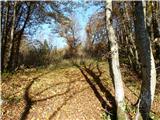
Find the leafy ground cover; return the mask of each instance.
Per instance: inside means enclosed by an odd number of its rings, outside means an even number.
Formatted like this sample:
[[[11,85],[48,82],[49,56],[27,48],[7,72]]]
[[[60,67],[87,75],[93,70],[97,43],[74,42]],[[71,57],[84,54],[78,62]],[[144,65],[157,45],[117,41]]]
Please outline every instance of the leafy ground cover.
[[[109,68],[106,62],[95,62],[91,61],[84,64],[60,66],[53,69],[52,67],[45,69],[26,69],[22,71],[19,71],[13,74],[6,75],[2,75],[2,82],[1,86],[2,90],[2,100],[3,98],[2,107],[2,120],[53,120],[97,120],[106,119],[110,116],[114,118],[114,94],[113,87],[109,73]],[[140,87],[140,78],[132,71],[123,65],[121,69],[123,77],[125,89],[126,103],[128,105],[127,110],[130,114],[131,119],[134,115],[136,110],[135,104],[138,98]],[[160,102],[160,90],[157,84],[155,100],[153,104],[151,113],[154,120],[160,119],[160,108],[159,110]]]

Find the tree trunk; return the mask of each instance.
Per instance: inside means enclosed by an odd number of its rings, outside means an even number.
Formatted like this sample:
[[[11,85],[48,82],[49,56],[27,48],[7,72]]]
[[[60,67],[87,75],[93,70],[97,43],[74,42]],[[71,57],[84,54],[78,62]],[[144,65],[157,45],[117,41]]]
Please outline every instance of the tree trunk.
[[[4,2],[2,2],[0,3],[1,11],[1,24],[0,22],[1,26],[1,44],[5,43],[4,42],[4,38],[3,40],[4,36],[4,20],[3,22],[4,16]]]
[[[1,63],[2,67],[2,71],[6,68],[7,64],[7,57],[6,53],[8,52],[8,46],[9,42],[10,42],[8,38],[8,34],[6,33],[10,32],[8,30],[9,14],[10,8],[9,2],[7,2],[6,5],[7,8],[5,18],[4,24],[4,28],[2,29],[4,29],[2,34],[4,34],[2,36],[4,37],[0,40],[2,40],[2,59]]]
[[[141,89],[140,98],[138,106],[140,112],[143,119],[145,120],[149,120],[149,114],[151,107],[151,105],[153,101],[155,91],[156,79],[156,73],[154,60],[152,52],[151,45],[147,31],[145,23],[145,18],[142,3],[142,1],[139,1],[135,2],[135,9],[134,13],[135,17],[134,23],[135,25],[136,43],[140,57],[140,59],[142,66],[142,82]],[[138,120],[139,116],[139,112],[138,111],[136,117]]]
[[[137,50],[134,40],[133,35],[134,37],[132,29],[132,25],[131,18],[130,18],[127,6],[127,3],[126,2],[124,3],[125,7],[125,16],[129,24],[128,24],[126,28],[126,32],[127,32],[129,37],[129,41],[131,45],[130,47],[129,45],[129,49],[130,53],[134,56],[130,57],[132,58],[133,66],[132,66],[135,71],[138,72],[140,68],[139,59]],[[127,30],[128,28],[128,32]]]
[[[6,37],[5,42],[5,43],[3,47],[4,49],[3,48],[3,52],[2,56],[3,54],[2,58],[3,56],[2,63],[2,70],[4,70],[8,65],[10,54],[11,54],[12,42],[14,38],[14,31],[16,16],[16,6],[17,2],[15,0],[14,4],[13,15],[12,21],[11,30],[10,36],[8,36],[8,34],[6,33],[8,33],[7,29],[9,26],[8,27],[6,22],[6,29],[5,27],[6,30],[5,39]],[[9,14],[9,10],[8,12],[7,10],[8,14],[7,17]],[[9,3],[8,6],[9,8]]]
[[[106,21],[108,32],[109,45],[110,45],[111,58],[109,58],[110,60],[109,59],[110,67],[110,71],[111,75],[115,90],[115,98],[117,106],[117,119],[120,120],[125,120],[127,118],[125,110],[126,108],[124,100],[124,92],[123,83],[120,70],[119,60],[118,45],[117,40],[114,29],[113,30],[112,19],[112,0],[106,0]]]
[[[14,30],[15,26],[16,16],[16,6],[17,2],[15,0],[14,5],[13,17],[11,31],[11,35],[9,47],[7,57],[7,63],[9,63],[9,59],[12,51],[12,48],[13,44],[12,43],[14,39],[15,35],[14,36],[15,32],[15,28]]]

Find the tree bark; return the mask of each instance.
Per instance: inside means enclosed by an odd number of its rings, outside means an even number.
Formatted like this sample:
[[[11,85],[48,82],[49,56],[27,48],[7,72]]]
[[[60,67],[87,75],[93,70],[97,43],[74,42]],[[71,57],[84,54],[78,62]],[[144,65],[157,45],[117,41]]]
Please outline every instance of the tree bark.
[[[2,35],[3,33],[2,37],[3,35],[3,39],[1,39],[2,41],[2,59],[1,63],[2,67],[2,71],[6,68],[7,64],[7,55],[6,55],[8,51],[8,45],[10,41],[9,41],[8,37],[9,37],[7,33],[9,32],[8,29],[9,16],[10,6],[9,2],[7,2],[6,5],[7,11],[6,9],[6,14],[4,18],[5,18],[4,24],[4,28],[2,29],[4,29]]]
[[[133,35],[134,37],[132,29],[132,25],[131,18],[130,17],[132,16],[129,16],[128,8],[127,7],[127,3],[126,2],[124,3],[125,7],[125,16],[129,24],[128,23],[127,27],[123,26],[126,28],[126,31],[129,37],[129,43],[132,45],[128,47],[130,48],[129,49],[131,56],[132,54],[131,59],[133,64],[132,68],[137,72],[139,71],[140,67],[139,59],[137,50],[134,40]]]
[[[125,110],[126,108],[124,100],[124,91],[122,78],[120,70],[119,59],[118,45],[117,40],[114,29],[112,23],[112,0],[106,0],[106,20],[107,28],[109,43],[110,47],[111,57],[109,61],[110,67],[110,71],[112,79],[114,85],[115,93],[115,98],[117,106],[117,119],[119,120],[123,120],[127,119],[126,113]]]
[[[140,112],[143,119],[145,120],[149,120],[149,115],[151,107],[151,105],[153,101],[155,91],[156,79],[156,73],[154,60],[152,52],[151,45],[148,33],[147,34],[147,29],[145,23],[145,18],[143,8],[142,1],[138,1],[136,2],[135,3],[135,9],[134,13],[135,17],[134,23],[135,25],[135,29],[136,39],[135,39],[138,50],[140,56],[140,60],[142,65],[142,81],[140,97],[138,107],[139,108],[139,112],[137,112],[136,118],[138,119],[139,117],[139,113]]]
[[[11,29],[10,40],[9,45],[8,43],[8,48],[6,54],[6,61],[7,63],[6,68],[8,66],[9,60],[10,57],[13,44],[12,43],[14,39],[14,36],[15,32],[14,34],[15,30],[14,28],[15,28],[16,14],[16,9],[17,3],[15,0],[14,5],[13,16]]]

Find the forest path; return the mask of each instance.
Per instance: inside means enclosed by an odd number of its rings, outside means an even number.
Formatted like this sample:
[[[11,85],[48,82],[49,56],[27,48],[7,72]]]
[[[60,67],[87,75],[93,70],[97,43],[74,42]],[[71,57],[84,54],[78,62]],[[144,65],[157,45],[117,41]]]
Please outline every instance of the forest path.
[[[107,109],[107,113],[108,113],[114,117],[114,102],[113,87],[109,73],[108,66],[105,62],[101,62],[98,66],[96,63],[78,66],[81,68],[76,67],[72,65],[66,66],[62,66],[55,69],[50,68],[46,69],[30,69],[18,72],[12,75],[2,76],[2,97],[3,101],[2,106],[2,120],[103,120],[104,116],[104,109]],[[135,109],[132,105],[136,103],[140,89],[140,82],[138,76],[126,68],[121,70],[123,76],[126,100],[127,105],[134,109],[133,110],[127,109],[130,111],[130,115],[134,117]],[[159,82],[157,82],[157,86],[155,98],[152,108],[152,113],[156,114],[158,118],[154,120],[159,120],[160,116],[160,108],[159,110],[160,101]]]
[[[3,111],[2,119],[5,120],[20,120],[18,119],[25,120],[23,119],[30,120],[101,120],[103,111],[100,103],[96,97],[93,91],[88,84],[78,68],[74,67],[64,68],[51,71],[44,71],[40,73],[36,72],[33,74],[12,76],[10,82],[6,80],[2,84],[2,90],[3,88],[2,94],[7,100],[3,103],[2,107]]]

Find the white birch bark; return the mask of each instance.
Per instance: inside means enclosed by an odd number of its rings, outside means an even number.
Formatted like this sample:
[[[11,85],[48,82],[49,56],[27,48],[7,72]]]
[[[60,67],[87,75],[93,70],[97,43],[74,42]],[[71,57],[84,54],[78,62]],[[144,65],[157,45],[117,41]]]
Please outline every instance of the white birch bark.
[[[125,120],[126,118],[125,108],[124,95],[124,91],[122,78],[120,70],[119,59],[118,45],[117,40],[115,33],[115,31],[113,27],[112,20],[112,0],[106,0],[106,21],[108,33],[108,37],[110,46],[111,57],[110,64],[110,69],[111,75],[115,90],[115,98],[117,106],[117,119],[120,120]]]

